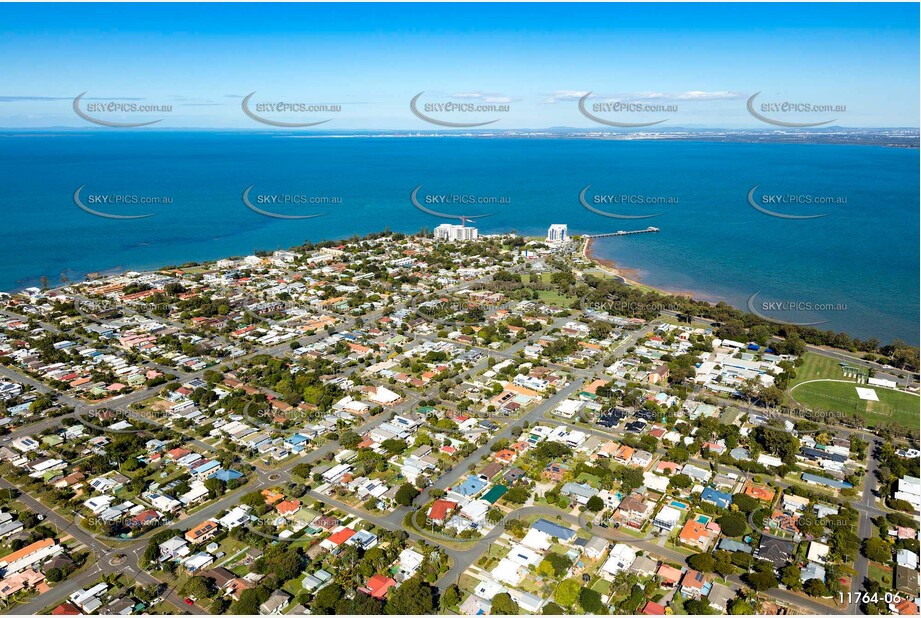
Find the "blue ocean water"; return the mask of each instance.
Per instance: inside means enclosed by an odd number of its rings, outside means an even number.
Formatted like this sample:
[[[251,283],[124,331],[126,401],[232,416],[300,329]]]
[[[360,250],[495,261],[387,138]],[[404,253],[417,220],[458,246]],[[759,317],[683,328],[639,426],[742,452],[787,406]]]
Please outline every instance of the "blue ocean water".
[[[391,137],[300,137],[271,133],[99,131],[66,133],[10,133],[0,137],[0,176],[5,224],[1,229],[0,289],[9,290],[36,284],[43,275],[52,283],[110,269],[143,269],[293,246],[306,240],[336,239],[389,229],[409,233],[450,221],[419,211],[410,201],[410,192],[420,184],[419,197],[445,195],[492,199],[493,203],[443,204],[429,198],[425,207],[454,215],[490,214],[475,223],[485,233],[504,231],[543,235],[550,223],[567,223],[571,233],[598,233],[658,226],[661,232],[597,240],[595,254],[636,270],[644,283],[745,307],[748,298],[846,305],[846,310],[812,313],[805,317],[829,320],[823,327],[887,341],[897,337],[917,345],[919,336],[919,155],[917,150],[846,145],[756,144],[683,141],[604,141],[583,139]],[[760,194],[833,196],[847,201],[825,205],[772,204],[765,208],[792,214],[830,213],[819,219],[794,220],[769,217],[748,205],[747,192],[756,184]],[[338,197],[342,204],[257,206],[281,214],[324,214],[313,219],[287,220],[267,217],[249,210],[240,199],[244,189],[253,185],[252,203],[258,194]],[[83,185],[82,199],[101,194],[169,197],[173,203],[148,205],[87,204],[93,209],[118,214],[155,214],[145,219],[113,220],[91,215],[75,206],[73,195]],[[579,192],[589,184],[587,195],[631,195],[632,203],[592,205],[607,212],[637,214],[664,213],[652,219],[622,220],[597,215],[579,205]],[[662,205],[637,204],[637,198],[666,200]]]

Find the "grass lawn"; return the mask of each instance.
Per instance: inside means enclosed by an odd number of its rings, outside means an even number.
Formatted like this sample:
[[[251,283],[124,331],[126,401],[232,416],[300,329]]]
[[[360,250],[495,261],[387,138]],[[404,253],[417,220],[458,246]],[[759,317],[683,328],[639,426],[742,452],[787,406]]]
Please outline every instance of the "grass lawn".
[[[698,552],[689,548],[677,545],[672,540],[670,537],[665,544],[665,548],[672,550],[689,556],[698,553]]]
[[[566,297],[553,290],[542,290],[538,292],[539,300],[546,304],[567,308],[573,305],[578,299],[574,297]]]
[[[459,578],[458,582],[458,586],[460,590],[468,593],[472,593],[476,587],[480,582],[480,580],[464,572]]]
[[[687,612],[684,608],[684,600],[680,593],[676,592],[672,599],[669,603],[669,607],[673,610],[674,614],[679,615],[687,615]]]
[[[302,578],[303,577],[299,576],[286,582],[282,588],[284,591],[289,593],[292,597],[296,597],[305,591],[302,585]]]
[[[641,540],[646,538],[646,532],[640,531],[625,525],[621,525],[616,531],[618,533],[622,533],[636,538]]]
[[[879,582],[884,590],[892,589],[892,569],[875,562],[869,562],[868,578]]]
[[[811,352],[806,352],[803,356],[803,364],[796,368],[796,377],[792,383],[792,387],[807,380],[826,379],[845,379],[842,369],[839,365],[839,360],[831,357]]]
[[[590,588],[603,595],[606,595],[610,593],[611,586],[611,582],[600,578],[592,584]]]
[[[598,477],[587,472],[583,472],[577,477],[576,481],[579,483],[587,483],[594,488],[600,487],[601,479]]]
[[[863,385],[859,387],[872,389],[879,398],[878,402],[861,400],[857,395],[855,382],[845,382],[824,381],[801,384],[793,387],[789,393],[798,402],[809,407],[834,411],[859,416],[870,426],[883,422],[894,422],[906,427],[917,427],[919,410],[919,397],[908,393]]]

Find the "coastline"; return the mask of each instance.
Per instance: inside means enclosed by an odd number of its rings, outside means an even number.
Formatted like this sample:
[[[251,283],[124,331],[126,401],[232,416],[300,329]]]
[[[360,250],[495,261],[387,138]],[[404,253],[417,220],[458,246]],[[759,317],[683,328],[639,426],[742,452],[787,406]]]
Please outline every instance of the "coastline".
[[[595,256],[592,252],[592,246],[596,239],[590,238],[583,242],[582,257],[594,264],[600,270],[613,277],[620,279],[627,285],[639,287],[664,295],[682,296],[694,300],[715,304],[720,301],[709,298],[707,294],[688,290],[670,290],[651,286],[641,282],[638,270],[618,265],[615,261]]]

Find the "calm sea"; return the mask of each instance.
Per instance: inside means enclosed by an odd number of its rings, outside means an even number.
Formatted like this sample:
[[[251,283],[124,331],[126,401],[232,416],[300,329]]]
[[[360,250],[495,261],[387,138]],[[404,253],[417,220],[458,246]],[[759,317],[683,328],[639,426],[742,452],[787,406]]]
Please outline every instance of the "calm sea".
[[[475,222],[481,231],[544,234],[551,223],[567,223],[571,233],[601,233],[658,226],[660,233],[608,238],[597,242],[596,254],[637,270],[642,282],[746,308],[749,297],[764,314],[799,322],[828,320],[822,327],[887,341],[896,338],[919,344],[919,156],[917,150],[841,145],[746,144],[681,141],[594,141],[581,139],[312,137],[251,133],[113,131],[69,133],[11,133],[0,137],[0,171],[5,219],[1,234],[0,289],[10,290],[36,284],[43,275],[52,283],[110,269],[142,269],[292,246],[306,240],[336,239],[388,229],[410,233],[451,221],[420,211],[409,201],[413,188],[424,207],[451,215],[490,215]],[[247,209],[240,195],[251,185],[250,203],[269,212],[288,214],[323,214],[318,218],[293,220],[268,217]],[[73,193],[82,186],[81,202],[90,209],[111,214],[154,214],[141,220],[104,219],[77,208]],[[589,184],[585,197],[592,207],[612,214],[661,214],[655,218],[628,220],[597,215],[580,205],[579,194]],[[784,214],[829,216],[807,220],[770,217],[749,205],[748,192],[757,185],[754,198],[760,207]],[[781,312],[770,303],[797,303]],[[149,198],[161,203],[132,203]]]

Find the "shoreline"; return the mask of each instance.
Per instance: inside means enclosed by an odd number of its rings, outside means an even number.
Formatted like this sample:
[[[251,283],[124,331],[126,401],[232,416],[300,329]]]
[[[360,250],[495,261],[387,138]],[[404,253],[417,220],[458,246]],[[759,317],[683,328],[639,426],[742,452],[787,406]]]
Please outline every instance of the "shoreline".
[[[721,301],[712,299],[709,295],[695,291],[687,290],[670,290],[645,284],[640,279],[639,270],[627,267],[620,266],[613,260],[595,256],[592,251],[592,246],[596,239],[590,238],[584,241],[582,252],[583,257],[605,273],[621,280],[627,285],[641,287],[665,295],[679,296],[702,302],[714,304]]]

